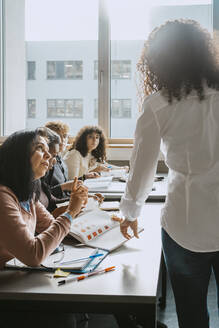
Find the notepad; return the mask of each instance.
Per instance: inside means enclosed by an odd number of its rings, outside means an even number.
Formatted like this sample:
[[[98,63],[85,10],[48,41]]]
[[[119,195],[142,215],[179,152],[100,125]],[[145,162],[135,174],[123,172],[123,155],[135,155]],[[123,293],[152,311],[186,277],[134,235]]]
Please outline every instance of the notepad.
[[[128,241],[120,232],[120,223],[112,220],[112,214],[106,212],[99,209],[95,209],[97,210],[86,211],[73,220],[69,234],[78,240],[82,243],[90,247],[104,249],[110,252],[119,247]],[[142,232],[144,229],[141,227],[139,227],[138,232]],[[115,216],[119,214],[114,213]],[[133,233],[132,235],[130,231],[130,233],[133,238]]]

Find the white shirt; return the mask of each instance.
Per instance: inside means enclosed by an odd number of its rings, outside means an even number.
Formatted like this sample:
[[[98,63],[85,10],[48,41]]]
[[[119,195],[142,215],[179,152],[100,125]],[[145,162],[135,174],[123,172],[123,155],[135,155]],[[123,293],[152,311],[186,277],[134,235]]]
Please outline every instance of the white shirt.
[[[93,169],[97,166],[96,161],[96,159],[90,154],[92,153],[88,153],[87,156],[83,157],[78,150],[74,149],[72,149],[66,153],[63,159],[65,162],[68,168],[68,179],[71,180],[75,178],[73,177],[80,177],[89,172],[89,170]]]
[[[219,245],[219,92],[206,87],[204,100],[200,102],[195,91],[181,101],[173,100],[171,106],[160,92],[147,97],[143,105],[144,111],[138,120],[135,135],[135,142],[130,163],[131,167],[125,193],[122,199],[120,207],[123,214],[131,220],[139,216],[142,206],[152,187],[161,143],[166,163],[169,168],[168,185],[168,192],[161,218],[161,225],[178,244],[187,249],[198,252],[219,251]]]

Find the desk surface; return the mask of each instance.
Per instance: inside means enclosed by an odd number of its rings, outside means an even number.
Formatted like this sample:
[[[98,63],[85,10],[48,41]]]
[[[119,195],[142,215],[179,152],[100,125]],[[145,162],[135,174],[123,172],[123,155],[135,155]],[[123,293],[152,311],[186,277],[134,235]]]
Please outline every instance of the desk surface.
[[[124,245],[109,255],[103,262],[101,267],[116,266],[116,271],[97,276],[91,277],[79,282],[74,282],[58,287],[55,279],[51,277],[51,273],[39,272],[31,272],[6,270],[0,272],[0,302],[10,300],[37,301],[43,302],[48,301],[69,302],[73,303],[82,302],[96,302],[100,304],[101,302],[127,304],[156,304],[156,299],[160,265],[161,253],[160,222],[160,211],[164,204],[147,203],[144,207],[139,222],[144,226],[145,230],[140,236],[139,240],[133,238]]]

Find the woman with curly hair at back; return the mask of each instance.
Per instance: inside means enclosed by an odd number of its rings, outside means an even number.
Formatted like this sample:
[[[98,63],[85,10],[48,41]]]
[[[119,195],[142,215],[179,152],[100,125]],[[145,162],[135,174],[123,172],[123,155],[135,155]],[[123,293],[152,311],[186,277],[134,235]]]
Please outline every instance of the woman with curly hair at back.
[[[169,168],[168,193],[161,218],[163,248],[175,299],[179,325],[180,328],[209,328],[209,317],[207,307],[207,293],[210,276],[213,269],[216,279],[217,287],[219,287],[219,130],[219,71],[216,60],[216,53],[209,33],[196,22],[191,20],[177,20],[167,22],[160,27],[153,30],[144,46],[143,52],[138,67],[141,78],[144,101],[142,106],[143,112],[138,120],[135,135],[135,143],[131,159],[131,166],[125,194],[121,202],[121,210],[126,219],[121,225],[121,232],[129,239],[128,228],[130,227],[137,237],[137,218],[152,186],[156,168],[161,142],[166,164]]]
[[[64,160],[68,168],[68,178],[71,179],[85,175],[90,172],[96,172],[97,177],[101,171],[109,171],[108,163],[107,165],[106,160],[106,138],[103,131],[100,127],[96,126],[84,126],[78,133],[72,146],[68,152],[64,155]],[[111,165],[110,165],[110,168],[116,167]]]

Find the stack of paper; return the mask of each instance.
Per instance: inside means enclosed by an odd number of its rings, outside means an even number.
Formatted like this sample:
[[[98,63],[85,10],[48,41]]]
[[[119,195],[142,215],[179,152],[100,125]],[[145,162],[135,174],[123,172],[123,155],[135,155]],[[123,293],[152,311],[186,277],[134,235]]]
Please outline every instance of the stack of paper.
[[[124,169],[113,169],[107,172],[101,172],[101,176],[103,177],[107,177],[111,176],[115,178],[121,178],[127,175],[127,171]]]
[[[108,189],[112,181],[112,176],[107,176],[109,177],[101,177],[94,179],[88,179],[84,181],[84,185],[87,187],[89,192],[93,192],[97,191],[104,190]]]

